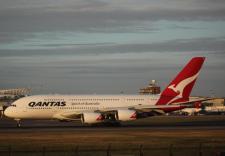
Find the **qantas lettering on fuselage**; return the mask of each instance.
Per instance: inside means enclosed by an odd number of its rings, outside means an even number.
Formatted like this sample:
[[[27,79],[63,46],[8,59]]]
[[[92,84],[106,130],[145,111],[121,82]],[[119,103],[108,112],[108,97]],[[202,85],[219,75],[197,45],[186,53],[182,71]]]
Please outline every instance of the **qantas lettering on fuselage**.
[[[41,102],[30,102],[28,105],[28,106],[33,107],[41,106],[41,107],[56,106],[66,106],[66,102],[65,101],[61,102],[43,102],[39,101]]]

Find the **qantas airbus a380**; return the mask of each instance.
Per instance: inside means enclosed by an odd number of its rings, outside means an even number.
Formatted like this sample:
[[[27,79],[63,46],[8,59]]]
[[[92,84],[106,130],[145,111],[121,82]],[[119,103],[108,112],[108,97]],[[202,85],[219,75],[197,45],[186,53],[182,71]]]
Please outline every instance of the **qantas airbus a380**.
[[[20,126],[19,121],[23,119],[55,119],[63,121],[67,121],[80,120],[84,123],[92,124],[99,123],[113,123],[124,121],[134,120],[147,117],[152,116],[152,114],[157,114],[166,113],[186,108],[188,104],[195,102],[203,101],[206,99],[200,99],[193,101],[189,101],[189,96],[199,74],[199,72],[205,59],[204,57],[194,57],[190,61],[183,69],[175,78],[164,90],[161,94],[157,95],[38,95],[25,97],[18,100],[14,102],[11,106],[6,109],[4,113],[7,117],[15,119],[17,122],[18,126]]]

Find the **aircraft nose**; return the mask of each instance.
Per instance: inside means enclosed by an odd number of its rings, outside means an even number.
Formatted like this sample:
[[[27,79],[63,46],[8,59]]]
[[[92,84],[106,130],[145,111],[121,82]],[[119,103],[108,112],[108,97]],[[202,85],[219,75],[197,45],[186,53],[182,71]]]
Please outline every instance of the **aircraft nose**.
[[[4,111],[4,115],[10,118],[14,118],[13,111],[11,107],[10,107],[6,108],[6,110]]]

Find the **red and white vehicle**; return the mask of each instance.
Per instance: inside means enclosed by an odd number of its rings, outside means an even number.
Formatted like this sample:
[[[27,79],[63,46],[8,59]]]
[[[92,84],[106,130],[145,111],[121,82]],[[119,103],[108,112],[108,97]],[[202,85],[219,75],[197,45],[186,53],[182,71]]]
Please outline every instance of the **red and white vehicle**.
[[[22,119],[55,119],[63,121],[67,121],[80,120],[84,123],[92,124],[97,123],[119,122],[123,121],[134,120],[141,118],[152,116],[152,115],[166,113],[186,108],[188,104],[206,100],[208,99],[199,99],[192,101],[189,100],[189,96],[198,76],[203,63],[205,59],[204,57],[194,57],[190,61],[183,69],[175,78],[164,90],[161,94],[157,95],[38,95],[25,97],[18,100],[14,102],[11,106],[6,109],[4,113],[7,117],[12,118],[18,121]]]

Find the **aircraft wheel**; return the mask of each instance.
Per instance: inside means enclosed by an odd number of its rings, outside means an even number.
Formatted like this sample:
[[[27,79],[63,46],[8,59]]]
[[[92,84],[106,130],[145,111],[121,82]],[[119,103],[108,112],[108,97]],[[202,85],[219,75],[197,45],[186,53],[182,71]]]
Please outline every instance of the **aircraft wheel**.
[[[20,121],[22,120],[18,119],[15,119],[17,123],[17,126],[18,128],[21,127],[21,122]]]

